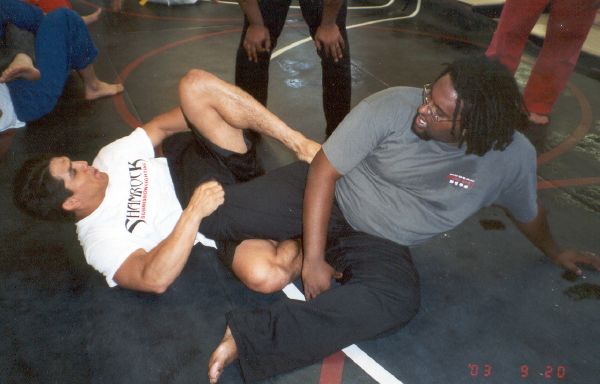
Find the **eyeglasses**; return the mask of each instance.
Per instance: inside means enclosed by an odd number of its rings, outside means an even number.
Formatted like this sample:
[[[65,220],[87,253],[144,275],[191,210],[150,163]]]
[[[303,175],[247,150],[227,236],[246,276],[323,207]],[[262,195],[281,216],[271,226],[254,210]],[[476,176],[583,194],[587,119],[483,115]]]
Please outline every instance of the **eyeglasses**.
[[[432,91],[432,84],[428,83],[423,86],[422,95],[422,99],[423,105],[427,106],[427,112],[432,118],[435,122],[451,121],[454,119],[448,118],[443,118],[438,114],[437,109],[431,97]]]

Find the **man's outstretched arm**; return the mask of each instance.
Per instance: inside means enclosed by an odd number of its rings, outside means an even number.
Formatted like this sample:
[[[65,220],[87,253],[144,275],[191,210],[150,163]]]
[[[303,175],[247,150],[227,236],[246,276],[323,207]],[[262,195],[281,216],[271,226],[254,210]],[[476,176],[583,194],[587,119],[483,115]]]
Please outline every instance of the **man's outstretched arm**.
[[[113,278],[119,286],[133,290],[159,293],[163,293],[179,275],[187,261],[194,243],[201,220],[212,213],[224,200],[224,191],[219,183],[212,181],[200,185],[193,194],[188,205],[184,210],[171,234],[149,252],[139,249],[129,256],[116,272]]]
[[[579,275],[583,273],[577,264],[588,264],[600,272],[600,258],[595,253],[561,248],[555,240],[551,232],[543,205],[538,200],[538,214],[532,221],[525,223],[520,222],[516,220],[509,214],[508,214],[519,229],[527,238],[551,260],[556,264]]]

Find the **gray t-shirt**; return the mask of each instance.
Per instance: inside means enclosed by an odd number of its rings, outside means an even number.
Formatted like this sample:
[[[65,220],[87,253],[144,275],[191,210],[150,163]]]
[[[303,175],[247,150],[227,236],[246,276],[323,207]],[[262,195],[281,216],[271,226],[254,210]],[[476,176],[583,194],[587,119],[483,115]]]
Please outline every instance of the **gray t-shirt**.
[[[336,199],[347,221],[355,229],[409,246],[421,243],[435,235],[452,229],[481,208],[494,204],[504,206],[519,222],[530,222],[537,214],[536,191],[536,153],[529,141],[521,133],[515,133],[511,144],[503,151],[490,150],[483,156],[465,155],[465,148],[432,140],[426,141],[416,136],[410,128],[421,101],[421,90],[407,87],[394,87],[372,95],[353,109],[323,146],[327,158],[342,176],[336,184]]]

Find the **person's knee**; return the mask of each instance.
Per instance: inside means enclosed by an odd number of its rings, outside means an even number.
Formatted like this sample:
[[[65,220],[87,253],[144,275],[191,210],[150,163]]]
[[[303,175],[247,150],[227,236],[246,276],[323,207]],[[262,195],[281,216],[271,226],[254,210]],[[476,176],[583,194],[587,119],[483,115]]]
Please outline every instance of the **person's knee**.
[[[191,69],[184,76],[181,80],[179,85],[180,93],[186,94],[191,93],[197,94],[207,92],[216,79],[215,76],[208,72],[200,69]]]
[[[249,288],[254,291],[267,294],[277,292],[279,291],[289,283],[289,277],[285,270],[274,264],[264,262],[266,263],[255,264],[244,273],[239,275],[238,276],[243,283]]]

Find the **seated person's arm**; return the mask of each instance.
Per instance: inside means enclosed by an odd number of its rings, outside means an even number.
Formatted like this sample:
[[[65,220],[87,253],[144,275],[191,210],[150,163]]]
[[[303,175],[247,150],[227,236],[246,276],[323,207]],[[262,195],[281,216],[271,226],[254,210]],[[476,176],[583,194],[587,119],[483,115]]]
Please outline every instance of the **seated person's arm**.
[[[188,205],[184,210],[174,229],[169,236],[148,252],[140,248],[131,254],[119,268],[113,278],[116,283],[122,287],[134,290],[159,293],[163,293],[180,274],[188,258],[194,243],[201,220],[212,213],[224,200],[224,193],[222,187],[215,181],[202,184],[195,191]]]
[[[600,258],[591,252],[585,252],[569,249],[564,249],[559,246],[551,233],[544,208],[538,200],[538,212],[536,217],[532,220],[526,223],[520,222],[512,217],[508,211],[506,211],[508,215],[513,221],[521,232],[539,249],[550,259],[556,264],[565,269],[574,272],[579,275],[583,274],[577,264],[589,264],[600,272]]]
[[[304,260],[302,270],[302,277],[306,299],[311,299],[330,288],[331,278],[337,274],[325,260],[325,251],[327,236],[327,229],[334,197],[335,183],[341,176],[329,161],[322,149],[317,154],[311,164],[308,175],[304,198],[303,221]]]

